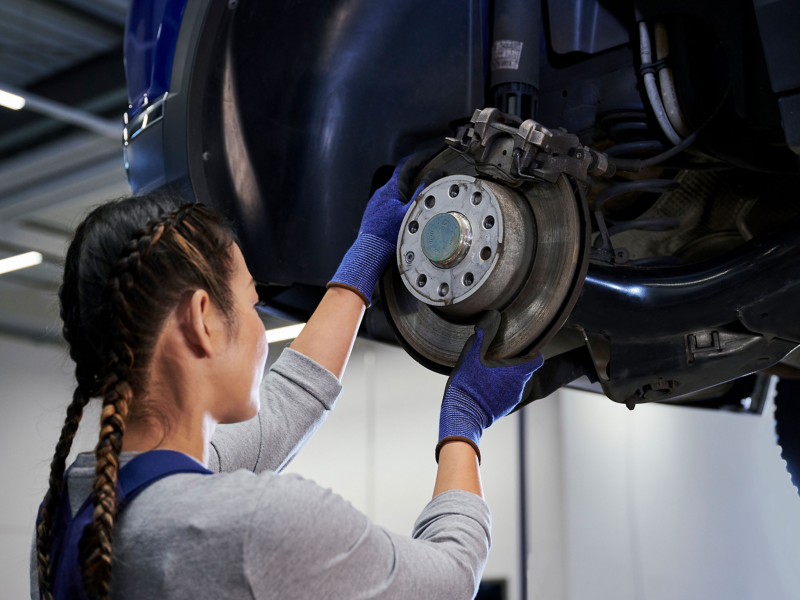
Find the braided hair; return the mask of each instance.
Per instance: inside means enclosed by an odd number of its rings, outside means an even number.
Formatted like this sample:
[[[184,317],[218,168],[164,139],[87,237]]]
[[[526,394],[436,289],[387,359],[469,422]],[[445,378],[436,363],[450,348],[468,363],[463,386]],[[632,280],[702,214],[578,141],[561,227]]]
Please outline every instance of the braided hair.
[[[233,326],[233,297],[229,283],[234,266],[230,248],[237,240],[230,226],[204,205],[181,203],[180,198],[160,193],[108,202],[91,212],[76,230],[66,256],[63,281],[59,293],[64,334],[75,369],[77,383],[51,466],[49,488],[41,508],[36,545],[39,587],[45,600],[52,599],[50,561],[53,538],[52,526],[62,497],[66,461],[86,404],[93,397],[102,397],[99,441],[95,450],[96,460],[93,521],[82,538],[82,576],[90,598],[109,598],[112,562],[112,546],[116,509],[117,474],[127,415],[143,418],[158,408],[143,405],[148,368],[158,336],[168,315],[197,289],[204,289]]]
[[[70,348],[70,356],[75,364],[75,372],[77,383],[72,400],[67,409],[67,414],[50,468],[49,487],[41,509],[41,518],[37,528],[37,540],[36,555],[39,577],[40,589],[44,591],[45,599],[53,598],[46,583],[50,581],[50,571],[49,556],[52,545],[51,530],[63,489],[63,478],[67,459],[85,407],[93,393],[96,377],[86,361],[78,361],[86,352],[85,341],[78,333],[79,329],[77,303],[72,300],[76,295],[78,252],[86,230],[85,222],[76,229],[73,243],[67,252],[64,270],[64,282],[59,291],[61,310],[60,314],[63,324],[62,333]]]

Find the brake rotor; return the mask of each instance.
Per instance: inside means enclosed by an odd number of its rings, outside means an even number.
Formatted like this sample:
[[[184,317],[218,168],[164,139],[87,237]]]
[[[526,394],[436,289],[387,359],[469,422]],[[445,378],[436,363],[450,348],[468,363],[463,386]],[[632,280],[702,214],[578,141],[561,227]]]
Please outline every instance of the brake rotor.
[[[486,357],[496,359],[535,355],[563,325],[580,293],[588,265],[590,228],[586,203],[576,196],[566,176],[562,175],[554,182],[541,181],[507,182],[491,176],[491,171],[465,154],[448,148],[432,160],[418,176],[418,182],[429,169],[441,169],[447,176],[424,189],[407,212],[399,237],[395,264],[382,277],[381,290],[386,313],[403,347],[423,365],[440,372],[450,372],[482,312],[493,308],[501,312],[501,325]],[[501,143],[497,149],[497,156],[508,156]],[[500,157],[489,166],[504,167]]]

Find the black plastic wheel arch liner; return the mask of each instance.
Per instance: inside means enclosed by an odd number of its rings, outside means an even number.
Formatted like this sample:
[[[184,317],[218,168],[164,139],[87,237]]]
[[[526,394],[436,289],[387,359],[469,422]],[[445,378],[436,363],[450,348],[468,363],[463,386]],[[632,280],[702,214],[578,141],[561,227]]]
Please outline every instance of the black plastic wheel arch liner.
[[[148,178],[145,190],[168,185],[218,209],[235,222],[250,269],[258,283],[288,285],[295,283],[322,286],[328,281],[357,234],[362,213],[373,186],[373,178],[380,167],[397,163],[402,157],[452,133],[448,124],[466,118],[484,103],[484,1],[454,0],[393,2],[318,0],[279,3],[254,0],[191,0],[186,8],[177,44],[164,120],[148,133],[148,151],[136,153],[137,138],[131,145],[129,168],[135,189],[138,172],[163,155],[164,179]]]

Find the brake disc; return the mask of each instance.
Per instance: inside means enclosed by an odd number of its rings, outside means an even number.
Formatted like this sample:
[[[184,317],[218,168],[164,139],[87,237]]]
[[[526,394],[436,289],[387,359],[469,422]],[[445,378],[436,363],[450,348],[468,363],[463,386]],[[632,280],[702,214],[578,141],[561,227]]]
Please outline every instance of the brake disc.
[[[495,309],[501,312],[501,326],[486,356],[493,359],[535,355],[553,336],[567,318],[579,294],[588,267],[590,226],[585,202],[572,188],[577,183],[564,173],[548,174],[550,181],[520,172],[518,141],[511,135],[493,137],[490,144],[472,144],[472,148],[448,148],[435,157],[418,175],[417,182],[430,169],[441,169],[447,176],[424,189],[407,212],[398,240],[396,261],[382,278],[382,296],[387,316],[404,348],[416,359],[435,371],[448,372],[454,365],[477,320],[485,310]]]

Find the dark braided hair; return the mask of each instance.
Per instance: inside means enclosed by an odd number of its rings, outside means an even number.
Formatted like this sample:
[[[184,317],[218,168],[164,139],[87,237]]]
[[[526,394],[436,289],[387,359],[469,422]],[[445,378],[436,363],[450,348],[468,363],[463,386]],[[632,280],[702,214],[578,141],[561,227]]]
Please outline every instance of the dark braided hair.
[[[44,592],[43,597],[47,600],[52,598],[48,585],[50,578],[49,556],[52,544],[50,533],[63,489],[63,478],[67,459],[85,407],[93,393],[95,382],[95,376],[88,364],[78,359],[86,353],[85,341],[78,333],[80,327],[77,300],[77,275],[79,251],[84,235],[85,223],[76,230],[73,243],[66,255],[63,283],[59,291],[59,297],[61,305],[62,333],[70,348],[70,356],[75,363],[75,373],[77,382],[72,401],[67,410],[67,416],[59,439],[51,466],[49,481],[49,488],[40,511],[41,519],[37,529],[37,559],[40,589]]]
[[[77,385],[52,463],[48,491],[43,503],[37,533],[37,558],[40,589],[45,599],[52,598],[50,564],[53,520],[61,500],[66,460],[85,406],[91,397],[103,398],[99,439],[95,452],[97,460],[94,487],[94,521],[84,537],[86,548],[82,571],[89,597],[107,599],[109,595],[119,459],[128,412],[143,419],[151,409],[140,402],[147,385],[147,371],[158,335],[168,315],[197,289],[204,289],[233,326],[232,293],[228,284],[234,267],[230,247],[237,240],[230,226],[202,204],[181,204],[179,198],[161,193],[112,201],[93,210],[77,229],[66,258],[63,283],[59,293],[64,335],[76,366]]]

